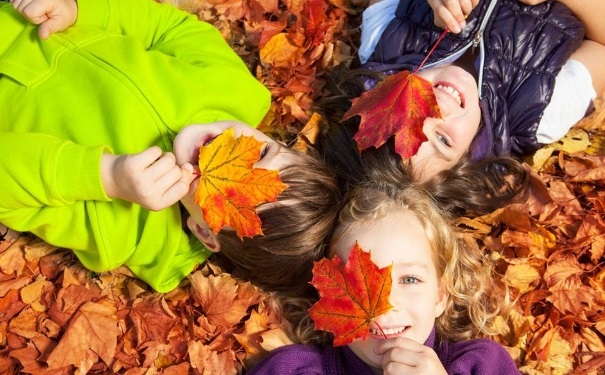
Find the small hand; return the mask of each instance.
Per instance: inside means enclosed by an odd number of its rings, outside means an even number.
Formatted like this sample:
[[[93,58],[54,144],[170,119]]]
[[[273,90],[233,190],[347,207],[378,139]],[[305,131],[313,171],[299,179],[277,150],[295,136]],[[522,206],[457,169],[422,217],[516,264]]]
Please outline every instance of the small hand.
[[[434,21],[436,26],[449,29],[452,33],[459,33],[466,24],[465,19],[478,4],[479,0],[427,0],[434,13]]]
[[[375,350],[376,354],[383,355],[382,367],[384,375],[406,375],[410,374],[419,375],[447,375],[446,371],[434,350],[411,339],[402,337],[397,337],[385,340],[380,343]]]
[[[39,25],[38,33],[42,39],[46,39],[53,33],[61,31],[71,26],[76,22],[78,11],[76,0],[12,0],[13,7],[23,15],[27,19],[34,24]]]
[[[175,204],[188,193],[190,183],[193,178],[193,166],[187,162],[180,168],[176,163],[174,153],[163,153],[159,147],[154,146],[138,154],[130,155],[103,155],[101,168],[103,185],[108,196],[112,198],[117,198],[136,203],[150,210],[157,211]]]

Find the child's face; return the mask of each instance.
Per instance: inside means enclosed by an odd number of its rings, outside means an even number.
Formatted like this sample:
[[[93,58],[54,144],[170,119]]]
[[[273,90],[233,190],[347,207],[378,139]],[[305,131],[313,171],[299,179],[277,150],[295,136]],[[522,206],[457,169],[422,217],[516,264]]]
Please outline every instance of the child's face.
[[[392,265],[392,288],[389,301],[394,307],[388,312],[376,318],[368,336],[365,340],[357,340],[349,344],[350,349],[367,364],[376,368],[382,368],[382,356],[376,355],[373,350],[381,340],[385,339],[377,326],[380,326],[388,338],[402,336],[423,344],[429,336],[437,317],[443,313],[446,301],[446,297],[440,290],[437,272],[429,242],[419,221],[413,214],[403,209],[398,209],[371,223],[362,223],[336,239],[331,245],[331,250],[345,263],[356,240],[365,251],[370,251],[372,260],[380,268]]]
[[[258,130],[236,121],[222,121],[209,124],[191,125],[182,129],[174,140],[174,151],[178,165],[189,162],[197,169],[200,146],[207,144],[230,127],[235,129],[235,137],[244,136],[252,136],[258,140],[266,143],[261,154],[261,158],[253,167],[271,170],[281,170],[286,167],[300,161],[300,155],[283,144],[274,140]],[[210,250],[218,250],[218,243],[214,249],[212,244],[208,244],[206,236],[214,237],[210,232],[203,218],[201,209],[194,201],[194,195],[199,183],[199,179],[195,175],[187,195],[180,200],[189,213],[188,226],[197,237],[208,245]]]
[[[423,131],[429,140],[422,144],[416,155],[411,158],[416,174],[424,180],[433,176],[439,172],[451,168],[467,152],[473,139],[477,132],[479,127],[481,116],[477,86],[476,82],[473,76],[462,68],[451,65],[447,65],[420,71],[418,75],[433,83],[435,93],[442,117],[442,119],[428,118],[424,121]]]

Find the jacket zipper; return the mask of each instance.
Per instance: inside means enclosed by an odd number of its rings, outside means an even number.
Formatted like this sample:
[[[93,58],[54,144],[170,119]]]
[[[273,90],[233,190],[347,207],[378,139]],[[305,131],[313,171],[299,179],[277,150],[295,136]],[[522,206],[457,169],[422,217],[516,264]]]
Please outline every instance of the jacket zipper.
[[[480,64],[478,72],[478,77],[477,84],[479,95],[479,99],[482,99],[482,94],[481,90],[483,79],[483,74],[485,59],[484,31],[496,5],[499,0],[491,0],[487,10],[483,18],[479,29],[471,41],[454,53],[435,62],[425,65],[424,69],[432,67],[450,61],[454,61],[463,54],[467,49],[472,47],[471,51],[474,55],[474,51],[478,45],[479,47],[479,56]]]

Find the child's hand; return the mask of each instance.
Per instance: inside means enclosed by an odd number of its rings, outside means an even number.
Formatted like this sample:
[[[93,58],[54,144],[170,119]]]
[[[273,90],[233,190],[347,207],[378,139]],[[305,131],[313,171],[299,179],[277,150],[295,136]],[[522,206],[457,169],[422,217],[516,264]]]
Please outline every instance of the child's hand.
[[[449,29],[452,33],[459,33],[466,24],[465,19],[475,7],[478,4],[479,0],[427,0],[434,13],[434,20],[436,26]]]
[[[104,188],[109,197],[123,199],[140,205],[150,210],[157,211],[168,207],[176,203],[187,194],[193,175],[193,169],[189,162],[180,167],[176,164],[174,153],[163,153],[159,147],[154,146],[138,154],[130,155],[103,155],[101,169],[101,176]]]
[[[76,22],[78,10],[76,0],[12,0],[13,7],[32,23],[40,26],[38,32],[42,39],[46,39],[53,33],[61,31],[71,26]]]
[[[383,355],[383,359],[382,366],[384,375],[406,375],[410,374],[419,375],[448,375],[434,350],[411,339],[399,337],[382,340],[375,350],[376,354]]]

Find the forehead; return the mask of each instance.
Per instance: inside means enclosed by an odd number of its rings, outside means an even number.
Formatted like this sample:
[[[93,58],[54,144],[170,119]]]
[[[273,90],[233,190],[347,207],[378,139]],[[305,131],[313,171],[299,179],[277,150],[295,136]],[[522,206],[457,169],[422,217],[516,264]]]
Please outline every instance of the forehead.
[[[421,263],[434,268],[431,245],[418,218],[409,211],[404,209],[397,209],[387,213],[382,217],[370,222],[361,222],[354,225],[333,241],[330,249],[345,262],[356,241],[363,250],[371,252],[372,261],[379,267],[385,267],[391,264],[404,263]]]

